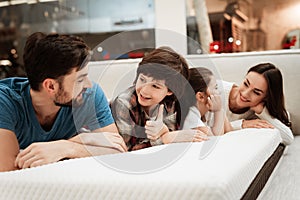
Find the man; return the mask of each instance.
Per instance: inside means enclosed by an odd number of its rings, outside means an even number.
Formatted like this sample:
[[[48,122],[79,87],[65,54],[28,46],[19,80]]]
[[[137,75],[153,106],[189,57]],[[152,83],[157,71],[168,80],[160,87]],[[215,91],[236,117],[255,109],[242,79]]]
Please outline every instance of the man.
[[[80,38],[74,36],[53,34],[48,35],[38,32],[29,36],[25,45],[23,58],[27,78],[8,78],[0,81],[0,107],[1,111],[0,122],[0,171],[6,171],[37,166],[58,161],[67,158],[73,158],[121,152],[127,151],[125,143],[119,134],[111,114],[109,106],[103,91],[97,84],[93,84],[88,78],[88,74],[89,48]],[[78,134],[81,130],[88,130],[92,132]]]

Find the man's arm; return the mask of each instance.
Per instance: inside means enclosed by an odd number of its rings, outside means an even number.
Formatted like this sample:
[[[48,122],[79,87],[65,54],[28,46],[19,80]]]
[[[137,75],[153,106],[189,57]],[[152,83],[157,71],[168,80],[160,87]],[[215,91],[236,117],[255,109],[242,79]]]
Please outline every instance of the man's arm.
[[[70,141],[90,146],[103,147],[111,148],[114,151],[124,152],[128,150],[125,143],[122,137],[118,132],[118,130],[115,124],[113,122],[113,124],[94,130],[90,133],[82,133],[70,139]]]
[[[15,135],[12,131],[5,129],[0,128],[0,172],[7,171],[15,170],[18,169],[18,168],[14,166],[15,159],[17,155],[19,152],[19,145],[17,139]]]
[[[112,124],[111,124],[107,126],[103,127],[93,131],[91,132],[110,132],[119,134],[118,131],[117,127],[115,123],[114,123]]]
[[[65,158],[77,158],[91,156],[95,156],[107,154],[118,153],[127,151],[126,146],[121,136],[116,132],[101,132],[104,131],[117,131],[115,124],[112,124],[107,126],[93,131],[93,133],[83,133],[76,136],[68,140],[60,140],[49,142],[42,142],[34,143],[29,146],[21,152],[18,155],[14,164],[20,168],[25,168],[38,166],[55,162]]]

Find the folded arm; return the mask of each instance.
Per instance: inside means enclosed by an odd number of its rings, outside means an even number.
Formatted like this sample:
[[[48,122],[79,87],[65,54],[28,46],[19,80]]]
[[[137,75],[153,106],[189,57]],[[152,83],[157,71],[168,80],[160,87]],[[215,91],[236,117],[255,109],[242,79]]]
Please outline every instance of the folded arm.
[[[207,135],[208,134],[206,134],[199,130],[194,130],[191,129],[187,130],[180,130],[168,132],[161,136],[161,139],[164,144],[172,143],[189,142],[198,142],[205,141],[209,139]]]
[[[262,112],[259,114],[257,114],[260,119],[265,120],[271,124],[280,131],[281,136],[283,145],[284,144],[287,145],[291,144],[294,139],[293,133],[292,132],[290,128],[284,124],[279,120],[275,118],[271,117],[271,116],[266,108],[264,108]]]
[[[121,136],[117,132],[115,124],[111,124],[111,125],[95,130],[91,133],[83,133],[76,136],[68,140],[60,140],[48,142],[42,142],[34,143],[29,146],[21,152],[18,155],[15,161],[15,166],[21,168],[25,168],[38,166],[55,162],[67,158],[78,158],[82,157],[95,156],[107,154],[118,153],[127,151],[126,146]]]

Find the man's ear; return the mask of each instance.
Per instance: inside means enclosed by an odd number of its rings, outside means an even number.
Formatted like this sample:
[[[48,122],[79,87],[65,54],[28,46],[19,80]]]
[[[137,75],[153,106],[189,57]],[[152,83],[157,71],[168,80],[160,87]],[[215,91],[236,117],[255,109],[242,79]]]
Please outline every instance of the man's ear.
[[[197,92],[196,95],[197,102],[198,101],[205,103],[207,96],[205,93],[206,92]]]
[[[42,84],[44,90],[48,92],[50,94],[56,93],[58,85],[56,81],[56,80],[49,78],[48,78],[44,80]]]

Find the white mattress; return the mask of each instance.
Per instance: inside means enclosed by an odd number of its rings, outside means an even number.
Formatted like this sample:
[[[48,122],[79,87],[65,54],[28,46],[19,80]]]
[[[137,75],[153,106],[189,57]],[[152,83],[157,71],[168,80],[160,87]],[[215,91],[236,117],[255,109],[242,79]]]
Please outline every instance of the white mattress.
[[[95,157],[67,160],[39,167],[16,171],[0,173],[0,199],[31,199],[61,199],[65,200],[88,199],[201,199],[209,200],[240,199],[264,163],[274,151],[281,141],[279,132],[275,129],[244,129],[213,138],[209,142],[193,143],[187,143],[164,145],[149,148],[134,152]]]

